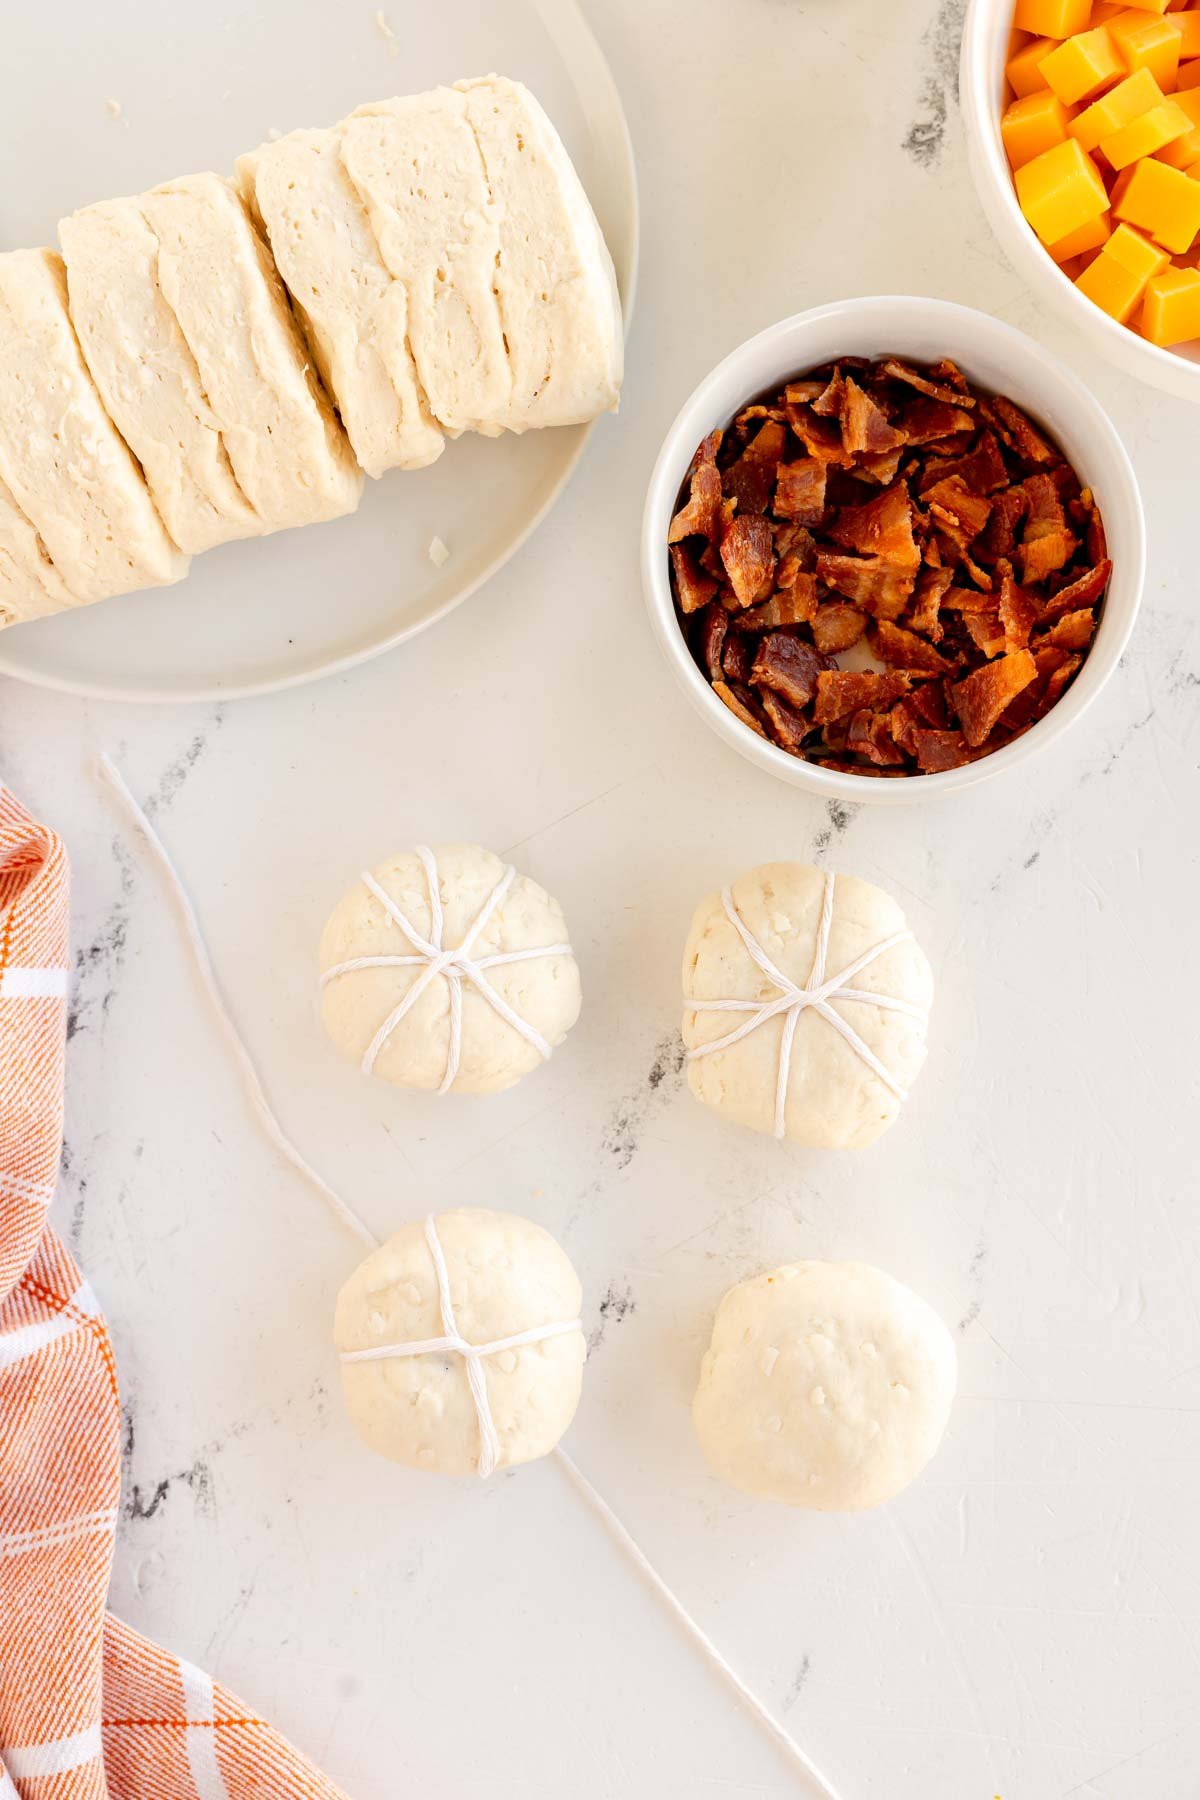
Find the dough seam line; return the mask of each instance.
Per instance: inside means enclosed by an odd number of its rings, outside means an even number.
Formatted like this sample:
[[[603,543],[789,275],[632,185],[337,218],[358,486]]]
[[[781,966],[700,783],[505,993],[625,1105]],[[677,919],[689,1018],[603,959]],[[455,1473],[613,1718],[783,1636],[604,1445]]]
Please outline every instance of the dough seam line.
[[[95,765],[97,777],[110,788],[131,823],[144,840],[174,902],[195,967],[254,1112],[270,1142],[328,1203],[337,1218],[361,1240],[378,1249],[380,1240],[289,1140],[267,1101],[258,1073],[223,998],[192,902],[163,843],[107,751],[100,752]],[[615,1542],[748,1711],[824,1800],[843,1800],[832,1784],[741,1678],[657,1570],[615,1512],[560,1445],[551,1454],[605,1526]]]

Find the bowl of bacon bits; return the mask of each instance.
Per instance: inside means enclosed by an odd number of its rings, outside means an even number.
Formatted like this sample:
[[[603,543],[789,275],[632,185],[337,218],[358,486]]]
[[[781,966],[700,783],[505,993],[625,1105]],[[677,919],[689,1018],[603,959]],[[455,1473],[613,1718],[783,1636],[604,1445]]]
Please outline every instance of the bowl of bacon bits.
[[[643,532],[643,574],[651,618],[672,669],[707,722],[739,752],[781,778],[829,797],[895,800],[957,789],[1029,759],[1077,720],[1116,667],[1131,630],[1144,579],[1144,522],[1134,473],[1112,425],[1085,387],[1041,347],[992,318],[945,302],[907,298],[854,299],[786,320],[743,345],[697,388],[670,430],[651,481]]]

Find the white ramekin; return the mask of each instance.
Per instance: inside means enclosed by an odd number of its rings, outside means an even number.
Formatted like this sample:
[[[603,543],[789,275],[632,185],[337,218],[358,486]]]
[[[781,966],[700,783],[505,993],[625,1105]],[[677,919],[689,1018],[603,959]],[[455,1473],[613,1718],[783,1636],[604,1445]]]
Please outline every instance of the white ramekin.
[[[960,68],[960,97],[971,170],[980,202],[1003,249],[1034,291],[1070,320],[1093,352],[1132,375],[1174,395],[1200,402],[1200,346],[1167,350],[1151,344],[1130,328],[1119,324],[1086,298],[1052,260],[1021,213],[1000,134],[1000,120],[1004,105],[1005,73],[1015,0],[971,0],[965,25]]]
[[[916,297],[875,297],[844,300],[783,320],[740,346],[700,383],[671,425],[652,474],[643,520],[643,581],[651,622],[666,659],[688,698],[715,732],[746,758],[777,777],[825,798],[893,804],[947,794],[1027,762],[1048,748],[1085,711],[1114,672],[1132,629],[1144,582],[1145,532],[1140,494],[1130,461],[1108,417],[1082,383],[1040,345],[988,315],[948,302]],[[1090,653],[1064,697],[1032,729],[992,754],[956,770],[892,780],[835,771],[794,757],[745,727],[721,702],[695,663],[678,622],[670,586],[667,532],[681,486],[697,445],[712,428],[726,425],[745,402],[801,372],[842,355],[874,356],[888,353],[929,362],[946,355],[960,364],[972,382],[1010,396],[1050,433],[1097,499],[1103,518],[1114,572]]]

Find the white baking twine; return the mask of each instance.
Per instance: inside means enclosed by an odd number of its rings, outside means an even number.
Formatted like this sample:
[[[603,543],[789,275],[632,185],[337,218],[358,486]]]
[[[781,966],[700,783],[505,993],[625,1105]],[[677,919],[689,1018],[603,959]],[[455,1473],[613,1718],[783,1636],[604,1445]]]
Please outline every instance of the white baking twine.
[[[289,1141],[268,1103],[259,1076],[220,993],[194,908],[165,848],[108,754],[101,752],[96,765],[98,775],[113,792],[150,849],[174,901],[203,986],[255,1114],[275,1148],[314,1186],[342,1224],[375,1249],[380,1240]],[[551,1453],[577,1490],[598,1515],[615,1542],[753,1717],[823,1800],[842,1800],[832,1783],[756,1697],[660,1575],[623,1523],[560,1445]],[[446,1339],[430,1340],[428,1348],[453,1348],[465,1355],[468,1378],[474,1361],[517,1340],[481,1346],[465,1346],[457,1334],[447,1291],[441,1315]],[[441,1248],[434,1254],[435,1232],[429,1246],[437,1268]],[[579,1321],[550,1330],[579,1329]],[[397,1346],[402,1350],[418,1353],[414,1346]]]
[[[462,1041],[462,981],[469,981],[491,1008],[546,1060],[552,1055],[552,1047],[532,1025],[518,1014],[487,980],[485,971],[501,966],[572,953],[571,945],[564,943],[491,954],[472,959],[469,952],[507,894],[518,872],[509,864],[457,946],[444,947],[445,924],[436,859],[428,846],[415,848],[426,876],[431,916],[431,937],[426,939],[370,872],[362,872],[362,881],[413,946],[416,954],[361,956],[332,966],[321,974],[322,985],[363,969],[416,967],[424,970],[378,1028],[362,1059],[362,1070],[369,1075],[394,1031],[439,974],[449,985],[450,1033],[444,1073],[438,1093],[449,1091],[460,1069]]]
[[[354,1364],[453,1352],[464,1357],[469,1387],[476,1411],[480,1440],[477,1472],[482,1479],[492,1476],[499,1462],[500,1446],[491,1410],[483,1361],[501,1352],[534,1345],[559,1336],[582,1331],[581,1318],[547,1324],[477,1346],[463,1339],[457,1328],[445,1258],[433,1215],[426,1215],[424,1230],[436,1277],[443,1336],[340,1353],[342,1362]]]
[[[923,1023],[927,1017],[925,1010],[903,999],[849,986],[851,979],[883,954],[914,937],[909,929],[894,933],[856,958],[837,974],[827,977],[825,972],[834,908],[836,875],[825,870],[820,920],[812,965],[805,985],[801,988],[777,966],[740,916],[729,887],[722,891],[724,911],[751,958],[779,993],[769,1000],[699,1000],[685,995],[686,1003],[693,1012],[715,1011],[748,1013],[752,1016],[729,1033],[688,1051],[690,1061],[730,1048],[775,1017],[783,1015],[774,1111],[774,1136],[783,1140],[786,1129],[786,1110],[794,1035],[802,1012],[812,1010],[829,1023],[898,1099],[905,1101],[908,1095],[876,1055],[832,1004],[833,1000],[856,1002],[903,1014]]]

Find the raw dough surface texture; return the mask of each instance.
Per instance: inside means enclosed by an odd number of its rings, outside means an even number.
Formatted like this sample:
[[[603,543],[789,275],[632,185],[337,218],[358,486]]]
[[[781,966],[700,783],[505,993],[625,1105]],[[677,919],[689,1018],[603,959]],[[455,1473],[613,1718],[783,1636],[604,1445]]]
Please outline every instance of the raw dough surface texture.
[[[436,1229],[445,1259],[458,1334],[469,1344],[480,1345],[580,1317],[580,1281],[562,1248],[542,1227],[522,1218],[485,1209],[462,1209],[437,1215]],[[341,1365],[344,1391],[352,1421],[365,1442],[381,1455],[412,1467],[450,1475],[472,1474],[478,1470],[481,1445],[479,1423],[463,1356],[451,1350]],[[533,1344],[496,1352],[480,1361],[499,1446],[498,1467],[514,1466],[548,1454],[568,1428],[578,1404],[587,1343],[579,1329]],[[435,1268],[421,1221],[406,1224],[358,1267],[338,1296],[334,1336],[340,1353],[438,1338],[443,1332]]]
[[[830,1020],[810,1004],[794,1012],[790,1044],[787,1039],[789,1011],[783,1006],[727,1048],[699,1054],[703,1047],[750,1023],[750,1011],[710,1009],[701,1002],[750,1002],[770,1008],[783,992],[756,961],[718,892],[707,896],[694,915],[684,954],[682,1035],[689,1054],[689,1084],[693,1093],[728,1119],[762,1132],[775,1131],[781,1057],[788,1055],[781,1135],[818,1148],[861,1148],[873,1142],[898,1116],[904,1094],[926,1060],[926,1019],[933,992],[933,976],[925,954],[907,931],[903,911],[888,893],[852,875],[832,875],[806,864],[779,862],[752,869],[726,890],[736,917],[779,972],[799,991],[812,981],[828,881],[834,883],[823,964],[827,984],[892,937],[901,940],[861,966],[827,996],[826,1004],[853,1032],[890,1078],[890,1086]],[[901,1011],[871,1001],[874,994],[900,1003]]]
[[[429,1091],[442,1089],[448,1069],[453,1067],[454,983],[462,997],[457,1066],[449,1091],[479,1094],[503,1091],[543,1062],[543,1051],[505,1018],[466,974],[456,979],[453,970],[433,974],[405,930],[363,880],[336,906],[321,939],[322,1018],[330,1037],[343,1054],[388,1082]],[[578,966],[570,953],[524,956],[543,947],[567,946],[567,927],[559,904],[530,878],[517,874],[466,952],[502,1004],[534,1031],[548,1050],[561,1043],[579,1015],[581,994]],[[458,844],[433,849],[442,918],[440,944],[460,947],[506,873],[506,864],[484,848]],[[404,852],[375,869],[373,879],[427,944],[436,930],[427,872],[417,852]],[[422,992],[389,1030],[385,1029],[419,982]],[[331,970],[366,959],[372,964],[332,976]],[[523,960],[491,962],[514,953]]]
[[[879,1506],[903,1490],[931,1460],[943,1436],[956,1386],[956,1354],[952,1336],[943,1321],[923,1299],[892,1277],[868,1264],[804,1261],[744,1281],[728,1291],[718,1308],[710,1347],[704,1357],[692,1414],[701,1447],[714,1473],[748,1494],[815,1510],[854,1511]]]

